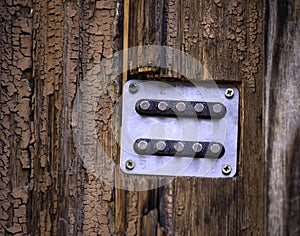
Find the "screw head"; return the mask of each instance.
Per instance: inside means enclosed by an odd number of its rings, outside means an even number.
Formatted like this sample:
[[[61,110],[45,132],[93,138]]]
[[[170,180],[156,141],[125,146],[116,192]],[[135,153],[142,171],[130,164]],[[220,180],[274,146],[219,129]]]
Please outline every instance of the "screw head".
[[[226,164],[222,166],[222,173],[225,175],[229,175],[231,173],[232,169],[232,167],[230,165]]]
[[[181,142],[176,142],[178,143],[174,144],[174,148],[176,152],[182,152],[184,148],[184,144]]]
[[[133,83],[129,84],[129,91],[132,93],[136,93],[138,90],[138,85],[136,83]]]
[[[219,144],[215,143],[210,146],[210,151],[215,154],[218,154],[221,150],[221,146]]]
[[[203,147],[202,146],[202,144],[198,143],[194,143],[192,147],[192,150],[196,153],[202,152],[201,151]]]
[[[162,111],[166,111],[168,107],[168,104],[165,102],[159,102],[158,107],[159,110]]]
[[[166,146],[166,143],[163,141],[158,141],[156,144],[156,148],[158,151],[162,151],[165,150]]]
[[[135,165],[135,164],[133,160],[127,160],[125,164],[126,168],[126,169],[130,170],[134,169]]]
[[[139,107],[143,110],[148,110],[150,106],[150,105],[149,101],[141,101],[139,105]]]
[[[179,112],[184,112],[186,108],[186,104],[183,102],[178,102],[176,105],[176,110]]]
[[[202,103],[198,103],[196,104],[195,104],[194,108],[195,112],[199,113],[203,112],[204,108],[204,105]]]
[[[212,108],[212,109],[214,113],[218,113],[222,112],[223,106],[222,105],[217,103],[218,104],[214,104]]]
[[[141,150],[143,151],[147,149],[148,145],[148,143],[144,140],[142,140],[138,142],[137,147]]]
[[[232,98],[234,95],[234,90],[231,88],[227,88],[225,92],[225,96],[228,98]]]

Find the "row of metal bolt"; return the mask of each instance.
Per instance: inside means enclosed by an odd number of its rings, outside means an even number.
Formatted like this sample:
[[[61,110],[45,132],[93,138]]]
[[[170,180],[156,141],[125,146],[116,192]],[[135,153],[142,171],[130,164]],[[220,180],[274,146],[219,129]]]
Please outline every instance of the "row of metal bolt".
[[[220,153],[222,149],[221,145],[217,143],[213,143],[215,144],[210,145],[210,149],[211,153],[216,154]],[[163,151],[167,148],[165,147],[167,146],[165,141],[158,141],[155,146],[157,151]],[[146,150],[148,146],[148,142],[144,140],[142,140],[138,142],[137,146],[140,150],[144,151]],[[184,149],[184,143],[183,143],[179,141],[174,144],[174,150],[177,152],[182,152]],[[198,153],[202,151],[203,148],[201,143],[195,143],[192,145],[192,149],[194,153]]]
[[[167,102],[163,101],[158,103],[157,108],[162,112],[166,111],[168,109],[168,105]],[[141,101],[139,105],[140,108],[145,111],[149,109],[150,105],[150,102],[146,100],[142,101]],[[183,102],[178,102],[175,107],[178,112],[184,112],[186,108],[186,104]],[[203,112],[204,108],[204,105],[201,103],[196,103],[194,106],[194,111],[198,113],[199,113]],[[222,112],[222,110],[223,106],[221,104],[217,103],[213,105],[212,109],[214,113],[218,113]]]

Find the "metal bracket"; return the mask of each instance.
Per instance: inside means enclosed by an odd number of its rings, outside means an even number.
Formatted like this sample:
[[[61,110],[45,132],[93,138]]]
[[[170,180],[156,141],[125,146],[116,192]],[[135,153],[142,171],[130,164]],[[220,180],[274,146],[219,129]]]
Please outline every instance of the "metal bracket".
[[[128,174],[163,175],[172,176],[221,177],[233,177],[237,170],[237,156],[239,97],[239,92],[237,88],[231,85],[217,84],[213,82],[197,83],[169,82],[130,80],[125,84],[124,89],[122,120],[121,155],[120,162],[121,169]]]

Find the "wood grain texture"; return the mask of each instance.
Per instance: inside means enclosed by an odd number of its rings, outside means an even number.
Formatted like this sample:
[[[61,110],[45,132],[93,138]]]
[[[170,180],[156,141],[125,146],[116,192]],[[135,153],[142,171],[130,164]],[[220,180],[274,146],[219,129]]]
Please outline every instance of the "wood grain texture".
[[[131,17],[129,46],[156,44],[163,41],[160,45],[170,46],[187,53],[200,61],[215,80],[226,83],[233,82],[239,87],[241,93],[240,112],[239,164],[237,177],[230,179],[177,178],[167,186],[161,188],[159,198],[161,203],[158,222],[166,235],[259,235],[263,234],[263,177],[262,138],[262,55],[263,51],[262,42],[262,12],[263,6],[261,1],[189,1],[171,0],[167,2],[159,2],[154,6],[163,6],[162,14],[146,5],[148,1],[131,1]],[[158,75],[164,75],[166,80],[170,77],[184,78],[176,71],[180,70],[184,74],[188,74],[195,82],[210,78],[204,74],[200,77],[197,70],[181,60],[165,58],[173,68],[165,72],[160,71]],[[143,71],[150,79],[156,77],[147,66]],[[157,25],[152,23],[151,32],[147,26],[153,22],[163,22]],[[132,70],[131,75],[137,75],[137,70]],[[148,204],[152,204],[158,200],[153,199]],[[152,12],[151,16],[147,17],[148,10]],[[130,193],[137,196],[141,193]],[[149,42],[151,34],[154,38]],[[143,195],[150,195],[151,191]],[[137,56],[136,61],[141,60]]]
[[[110,57],[120,44],[117,34],[117,1],[38,1],[8,1],[1,1],[1,45],[1,102],[0,197],[0,235],[108,235],[115,231],[111,220],[114,214],[113,187],[95,176],[84,164],[75,147],[71,122],[72,109],[77,87],[87,74],[99,64],[101,59]],[[99,130],[103,130],[98,138],[105,141],[105,150],[111,159],[117,157],[116,141],[107,128],[109,122],[108,117],[113,104],[118,98],[118,81],[112,81],[108,77],[102,81],[107,86],[100,99],[98,109]],[[113,65],[107,64],[107,74],[111,73]]]
[[[1,235],[122,235],[263,235],[263,186],[262,129],[262,64],[263,44],[262,35],[263,3],[258,0],[148,0],[142,1],[130,0],[128,43],[130,47],[141,45],[160,45],[169,46],[185,52],[200,61],[215,80],[225,83],[234,82],[240,90],[240,113],[239,164],[237,176],[231,179],[178,178],[163,185],[158,177],[151,181],[140,176],[128,181],[127,185],[131,190],[117,189],[113,187],[114,182],[123,181],[122,175],[108,166],[104,179],[94,174],[76,150],[73,138],[72,111],[76,90],[88,75],[92,80],[100,74],[105,75],[95,92],[100,93],[96,112],[97,134],[102,146],[99,164],[117,162],[118,152],[118,143],[113,130],[113,116],[121,91],[121,78],[111,76],[122,66],[109,61],[102,72],[97,66],[102,59],[110,58],[114,51],[121,50],[123,26],[123,1],[112,0],[24,1],[2,0],[1,5],[1,63],[1,97],[0,226]],[[286,102],[292,98],[295,104],[286,110],[291,117],[297,117],[296,85],[293,98],[283,92],[299,83],[294,80],[286,80],[286,84],[278,82],[281,77],[296,77],[298,58],[295,52],[293,57],[288,57],[289,48],[296,45],[291,36],[297,36],[298,13],[291,7],[286,7],[291,14],[288,25],[294,34],[285,34],[278,42],[276,27],[269,25],[270,45],[277,46],[285,40],[291,43],[285,49],[285,54],[278,54],[278,50],[268,45],[270,67],[268,71],[269,90],[266,114],[277,114],[267,119],[271,125],[280,123],[278,130],[268,129],[268,149],[271,153],[283,129],[289,127],[290,135],[286,134],[291,143],[284,169],[276,169],[283,159],[278,153],[267,155],[268,164],[275,163],[276,172],[268,172],[269,200],[268,217],[268,232],[285,232],[289,226],[291,235],[298,232],[297,224],[299,215],[299,170],[296,157],[299,152],[297,135],[294,123],[282,122],[283,113],[276,111],[281,101],[275,96],[279,89]],[[178,80],[185,80],[176,70],[180,69],[195,81],[208,79],[193,68],[178,59],[164,58],[173,69],[160,71],[152,68],[158,64],[150,63],[149,67],[131,71],[131,76],[139,74],[149,75],[149,80],[161,76],[167,80],[174,77]],[[293,74],[280,74],[276,70],[278,55],[281,61],[292,59]],[[288,170],[295,174],[283,179],[277,177],[277,171],[282,171],[279,176],[285,176]],[[286,5],[267,4],[271,11]],[[82,97],[82,105],[89,107],[89,97]],[[134,191],[139,185],[152,190]],[[276,192],[284,183],[286,191]],[[292,6],[292,0],[287,5]]]
[[[266,235],[299,235],[300,231],[299,223],[300,221],[300,185],[299,181],[300,177],[299,145],[300,131],[300,82],[299,78],[300,68],[300,48],[299,44],[300,34],[300,2],[291,0],[287,1],[276,0],[278,1],[266,1],[266,7],[265,12],[266,16],[265,49],[265,102],[264,106],[265,122],[265,150],[266,172]]]
[[[1,21],[0,32],[0,100],[0,202],[0,235],[25,234],[30,233],[30,228],[27,223],[28,209],[30,206],[29,184],[30,180],[30,159],[32,151],[31,133],[32,119],[31,99],[33,94],[32,87],[32,61],[31,57],[32,41],[32,17],[31,13],[32,1],[0,1],[0,17]]]

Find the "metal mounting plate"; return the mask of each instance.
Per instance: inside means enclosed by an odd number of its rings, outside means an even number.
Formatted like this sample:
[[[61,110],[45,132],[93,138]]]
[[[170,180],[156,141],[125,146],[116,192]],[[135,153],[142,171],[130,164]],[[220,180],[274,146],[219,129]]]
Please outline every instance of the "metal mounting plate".
[[[235,86],[231,85],[217,84],[214,82],[192,83],[184,82],[167,82],[136,80],[130,80],[125,84],[124,89],[122,119],[121,151],[120,160],[120,166],[123,171],[129,174],[158,175],[175,176],[189,176],[218,178],[233,177],[237,170],[238,128],[239,102],[239,91]],[[135,149],[135,142],[139,139],[162,140],[176,140],[186,142],[215,142],[223,145],[225,151],[223,156],[219,159],[211,158],[195,158],[181,155],[167,156],[155,155],[155,153],[150,155],[144,155],[138,154]],[[195,101],[211,103],[222,103],[226,108],[226,115],[220,119],[202,119],[197,116],[196,111],[194,116],[189,115],[188,117],[182,116],[178,113],[178,117],[169,117],[161,115],[157,116],[153,116],[141,115],[137,113],[136,106],[142,100],[156,100],[183,102],[186,104],[190,101]],[[130,161],[130,168],[128,168],[128,161]]]

